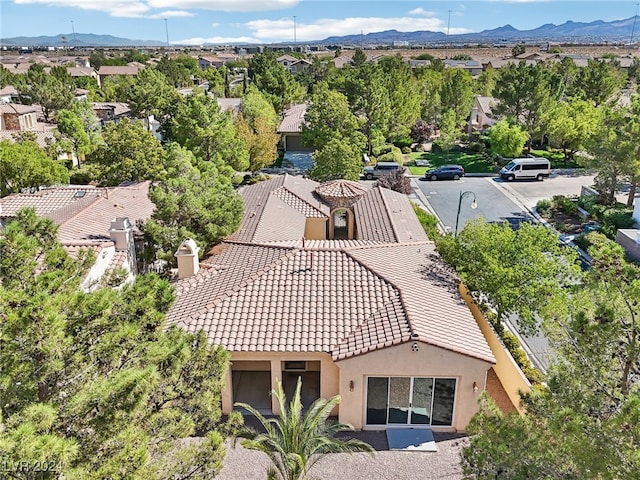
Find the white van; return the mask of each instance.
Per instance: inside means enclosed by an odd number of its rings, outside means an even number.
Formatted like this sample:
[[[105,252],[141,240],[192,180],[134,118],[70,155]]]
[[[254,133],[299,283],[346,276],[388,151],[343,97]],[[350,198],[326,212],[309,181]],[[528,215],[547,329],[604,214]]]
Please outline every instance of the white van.
[[[539,181],[549,177],[550,173],[550,163],[548,159],[544,158],[518,158],[513,160],[500,170],[500,174],[501,178],[508,181],[512,181],[518,179],[535,179]]]

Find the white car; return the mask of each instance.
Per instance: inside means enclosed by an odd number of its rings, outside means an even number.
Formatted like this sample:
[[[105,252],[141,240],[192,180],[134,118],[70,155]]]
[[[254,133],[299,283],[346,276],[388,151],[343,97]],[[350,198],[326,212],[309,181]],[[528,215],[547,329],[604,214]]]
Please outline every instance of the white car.
[[[430,166],[430,162],[428,160],[424,159],[416,159],[414,163],[415,163],[415,166],[425,167]]]

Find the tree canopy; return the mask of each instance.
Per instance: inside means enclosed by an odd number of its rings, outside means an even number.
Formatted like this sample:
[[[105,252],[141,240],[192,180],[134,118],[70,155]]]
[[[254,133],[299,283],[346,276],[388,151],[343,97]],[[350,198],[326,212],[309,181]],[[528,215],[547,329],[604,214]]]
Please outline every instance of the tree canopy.
[[[444,260],[455,267],[463,282],[494,308],[500,322],[509,314],[518,314],[522,327],[534,330],[539,326],[535,314],[539,314],[544,318],[551,317],[564,311],[567,299],[565,286],[573,284],[580,276],[580,269],[576,262],[575,252],[560,246],[556,234],[545,227],[523,223],[515,230],[508,224],[487,223],[480,219],[467,224],[457,237],[445,236],[438,242],[437,247]]]
[[[640,296],[640,268],[626,262],[620,246],[597,233],[591,234],[593,264],[579,288],[571,289],[574,297],[568,315],[558,315],[547,331],[556,353],[556,359],[549,368],[545,384],[522,397],[526,415],[500,413],[486,398],[481,404],[481,410],[471,421],[467,431],[472,434],[470,445],[463,451],[463,468],[468,479],[519,478],[562,478],[635,479],[640,468],[640,394],[637,376],[640,371],[640,313],[637,300]]]
[[[111,123],[105,128],[103,133],[104,143],[88,156],[88,161],[94,165],[98,182],[105,186],[114,186],[126,181],[158,180],[164,178],[165,174],[164,161],[164,152],[159,142],[144,126],[142,121],[136,120],[123,119],[117,123]]]
[[[164,314],[173,301],[172,289],[168,283],[154,275],[138,276],[135,282],[118,290],[102,287],[87,293],[80,288],[82,278],[93,261],[91,253],[82,250],[77,258],[70,258],[56,239],[56,227],[51,220],[37,218],[32,210],[22,210],[0,238],[0,334],[3,342],[0,351],[0,448],[4,465],[19,465],[30,470],[28,478],[71,478],[82,479],[127,478],[164,479],[210,478],[220,471],[224,454],[221,434],[216,430],[221,418],[219,400],[229,359],[226,350],[209,345],[204,334],[192,334],[174,327],[166,328]],[[191,439],[197,432],[202,436]]]
[[[1,174],[0,189],[0,195],[4,196],[11,193],[17,193],[24,189],[36,188],[42,186],[46,186],[58,183],[69,184],[69,172],[59,161],[51,159],[48,154],[33,141],[12,142],[8,140],[1,140],[0,145],[0,170]]]
[[[167,261],[169,267],[176,263],[173,255],[182,241],[187,238],[193,238],[200,247],[200,251],[204,253],[208,248],[236,230],[242,217],[243,203],[233,188],[229,167],[216,168],[214,164],[204,161],[197,161],[190,151],[174,143],[167,148],[167,175],[165,180],[153,186],[149,195],[156,208],[151,218],[145,223],[143,228],[147,247],[146,255],[148,262],[158,259]]]

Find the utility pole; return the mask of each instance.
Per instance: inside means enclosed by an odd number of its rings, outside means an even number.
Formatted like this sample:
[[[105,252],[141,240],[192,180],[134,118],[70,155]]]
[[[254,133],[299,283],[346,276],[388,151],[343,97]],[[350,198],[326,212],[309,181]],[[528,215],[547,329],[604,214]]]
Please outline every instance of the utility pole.
[[[638,17],[638,11],[640,4],[640,2],[637,2],[636,5],[636,10],[632,27],[630,42],[630,46],[634,45],[633,44],[633,39],[635,31],[636,22]]]
[[[166,17],[164,20],[165,24],[166,36],[166,41],[167,47],[168,49],[170,45],[169,42],[168,24],[168,21]]]
[[[74,22],[75,21],[71,20],[71,24],[72,28],[73,38],[74,44],[76,44],[76,35],[74,26]]]
[[[296,49],[297,40],[296,31],[296,17],[294,14],[293,19],[293,23],[294,41],[294,52]]]
[[[448,10],[448,16],[447,31],[445,49],[445,59],[448,59],[448,50],[449,42],[450,22],[451,10]]]

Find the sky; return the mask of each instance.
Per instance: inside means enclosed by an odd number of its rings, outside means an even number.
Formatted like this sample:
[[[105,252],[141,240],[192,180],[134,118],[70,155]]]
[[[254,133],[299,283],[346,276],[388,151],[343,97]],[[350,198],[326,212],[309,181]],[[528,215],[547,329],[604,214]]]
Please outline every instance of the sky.
[[[561,24],[569,20],[577,22],[610,21],[634,17],[638,8],[638,0],[603,1],[503,0],[437,1],[368,0],[0,0],[0,38],[65,34],[71,39],[74,33],[106,34],[136,40],[154,40],[173,44],[294,43],[324,39],[331,36],[372,33],[393,29],[404,32],[427,30],[452,34],[477,32],[510,24],[520,30],[532,29],[548,23]]]

